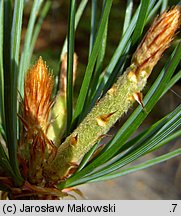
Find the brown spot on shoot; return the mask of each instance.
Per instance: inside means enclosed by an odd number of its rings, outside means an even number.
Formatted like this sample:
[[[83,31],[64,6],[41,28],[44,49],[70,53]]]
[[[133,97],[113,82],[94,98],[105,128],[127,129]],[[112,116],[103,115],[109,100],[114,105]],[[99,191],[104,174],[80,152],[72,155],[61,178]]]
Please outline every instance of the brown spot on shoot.
[[[143,109],[144,107],[144,106],[142,102],[142,93],[138,92],[137,93],[133,93],[133,97],[142,107]]]
[[[107,93],[110,95],[112,95],[116,92],[116,88],[114,86],[110,88]]]
[[[104,114],[97,117],[96,120],[99,126],[104,127],[105,127],[105,126],[109,120],[110,118],[116,111],[108,114]]]
[[[131,70],[128,74],[128,79],[132,82],[137,83],[138,82],[136,74],[132,71]]]
[[[77,143],[78,138],[78,134],[71,136],[71,140],[70,141],[71,145],[76,145]]]

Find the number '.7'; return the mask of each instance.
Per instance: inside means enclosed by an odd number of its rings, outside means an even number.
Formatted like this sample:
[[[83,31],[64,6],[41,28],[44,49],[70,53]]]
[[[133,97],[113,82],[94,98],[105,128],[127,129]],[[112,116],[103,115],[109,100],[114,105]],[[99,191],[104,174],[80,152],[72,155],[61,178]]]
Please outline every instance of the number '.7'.
[[[177,204],[172,204],[173,208],[173,211],[174,213],[177,206]]]

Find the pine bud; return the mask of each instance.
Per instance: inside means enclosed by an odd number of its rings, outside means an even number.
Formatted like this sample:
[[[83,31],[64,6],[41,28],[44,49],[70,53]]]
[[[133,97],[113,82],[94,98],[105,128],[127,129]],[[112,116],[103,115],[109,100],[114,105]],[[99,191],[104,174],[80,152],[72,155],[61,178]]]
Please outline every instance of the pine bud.
[[[39,125],[44,132],[45,132],[48,126],[48,120],[50,109],[52,105],[52,101],[50,99],[52,92],[53,85],[53,81],[52,77],[48,72],[48,70],[41,57],[40,57],[36,65],[33,66],[27,73],[26,78],[25,76],[24,91],[24,114],[23,119],[27,122],[29,127],[39,127]]]
[[[181,17],[181,6],[177,6],[172,9],[163,13],[161,16],[157,17],[153,23],[142,41],[134,54],[132,59],[132,63],[136,68],[135,73],[139,78],[144,70],[147,74],[147,78],[149,76],[153,68],[156,64],[165,50],[170,44],[174,37],[174,35],[176,31],[179,27],[181,21],[180,17]]]
[[[18,155],[20,159],[20,165],[22,172],[27,179],[32,183],[42,184],[40,183],[43,182],[43,167],[49,157],[54,154],[55,148],[51,141],[47,137],[46,133],[49,125],[49,115],[53,102],[51,99],[52,90],[53,86],[53,80],[52,75],[49,74],[48,70],[41,57],[40,57],[38,61],[27,73],[25,77],[24,86],[24,109],[22,115],[20,118],[23,123],[23,128],[21,138],[19,144],[18,151]]]

